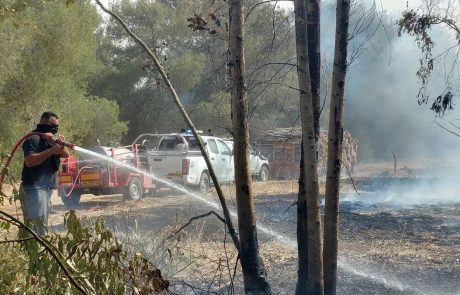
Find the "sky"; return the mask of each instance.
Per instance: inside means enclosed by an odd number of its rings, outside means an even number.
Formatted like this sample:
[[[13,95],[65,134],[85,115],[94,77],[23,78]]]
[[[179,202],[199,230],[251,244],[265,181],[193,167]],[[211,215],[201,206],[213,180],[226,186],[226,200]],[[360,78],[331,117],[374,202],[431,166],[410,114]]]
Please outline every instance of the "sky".
[[[407,1],[401,0],[380,0],[381,6],[385,9],[389,11],[401,11],[405,9]],[[418,1],[413,1],[409,1],[409,4],[411,7],[413,3]],[[376,1],[377,3],[380,1]]]
[[[388,10],[390,12],[399,12],[404,10],[406,6],[406,5],[408,1],[409,7],[413,7],[419,4],[421,0],[375,0],[376,4],[382,7],[383,7],[384,10]],[[280,1],[279,5],[287,7],[291,7],[293,6],[292,2],[288,1]]]

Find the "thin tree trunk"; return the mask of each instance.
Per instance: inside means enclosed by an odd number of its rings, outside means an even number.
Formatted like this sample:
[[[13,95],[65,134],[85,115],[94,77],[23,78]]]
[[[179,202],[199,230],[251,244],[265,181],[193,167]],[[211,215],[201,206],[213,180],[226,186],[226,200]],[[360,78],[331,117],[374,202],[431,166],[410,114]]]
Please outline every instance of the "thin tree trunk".
[[[328,143],[327,170],[325,216],[324,239],[324,274],[325,294],[329,295],[336,294],[337,264],[338,240],[338,215],[341,165],[341,160],[343,148],[343,114],[345,83],[347,63],[348,31],[350,7],[350,0],[337,0],[336,17],[336,31],[334,61],[333,70],[329,120]]]
[[[308,51],[309,65],[311,81],[312,103],[313,108],[314,124],[316,140],[318,141],[320,133],[320,125],[319,121],[320,117],[320,77],[321,71],[320,36],[320,0],[307,0],[307,25],[308,47]]]
[[[307,209],[307,198],[305,184],[304,161],[303,140],[302,138],[301,149],[300,167],[299,180],[299,187],[297,205],[297,234],[298,256],[298,266],[297,275],[298,273],[296,288],[296,295],[306,294],[307,290],[308,278],[308,231],[308,226],[307,222],[308,218]]]
[[[314,112],[313,108],[309,64],[308,56],[307,52],[308,48],[307,31],[306,0],[294,0],[296,40],[298,82],[300,91],[300,110],[301,114],[304,160],[304,178],[305,186],[307,211],[308,255],[308,273],[307,294],[323,294],[322,258],[321,227],[319,200],[319,193],[318,176],[316,156],[316,145],[314,121]]]
[[[320,12],[320,0],[307,0],[307,25],[308,47],[309,71],[310,69],[313,114],[314,118],[315,139],[317,144],[320,133],[320,125],[319,121],[320,117]],[[306,294],[308,278],[308,242],[307,221],[308,217],[307,212],[306,192],[304,178],[304,153],[301,143],[300,171],[299,180],[299,188],[297,206],[297,230],[298,252],[298,278],[296,288],[296,295]]]
[[[248,158],[248,144],[249,140],[248,125],[248,103],[244,75],[245,71],[243,20],[243,5],[242,0],[230,0],[229,5],[229,61],[228,63],[232,88],[232,120],[234,143],[235,182],[240,242],[240,258],[242,266],[245,294],[271,294],[269,285],[266,278],[266,272],[258,251],[258,244],[255,211],[252,192],[252,184]]]

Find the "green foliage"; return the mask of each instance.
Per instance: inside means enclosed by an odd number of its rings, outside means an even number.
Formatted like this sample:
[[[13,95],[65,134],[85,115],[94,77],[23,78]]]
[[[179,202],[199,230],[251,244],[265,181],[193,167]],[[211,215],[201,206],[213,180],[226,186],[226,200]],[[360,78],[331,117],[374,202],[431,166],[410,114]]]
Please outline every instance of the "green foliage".
[[[100,24],[101,20],[95,8],[89,1],[83,0],[67,4],[62,1],[27,1],[14,15],[4,13],[0,19],[0,124],[4,127],[0,137],[0,148],[7,151],[24,134],[34,128],[42,111],[51,110],[59,114],[61,121],[60,131],[68,141],[79,144],[94,143],[96,138],[120,140],[127,129],[127,123],[118,121],[119,109],[115,103],[102,97],[93,97],[87,93],[88,81],[105,69],[96,54],[100,45],[94,32]],[[4,10],[19,4],[0,1],[0,7]],[[20,168],[20,161],[15,161],[15,172]]]
[[[102,219],[82,224],[73,210],[65,215],[64,224],[66,228],[66,233],[61,235],[50,233],[45,237],[47,243],[54,252],[59,254],[59,258],[75,269],[72,274],[77,281],[85,280],[93,287],[96,294],[124,294],[128,293],[145,294],[154,294],[167,289],[169,285],[168,281],[163,279],[160,271],[139,254],[129,255],[111,232],[106,228]],[[0,262],[2,262],[2,272],[0,276],[0,294],[80,294],[64,275],[61,269],[52,256],[39,245],[36,240],[21,242],[21,247],[17,247],[17,243],[0,244]]]
[[[81,294],[78,290],[73,286],[61,267],[49,251],[54,252],[80,286],[87,290],[94,290],[95,294],[155,294],[168,289],[169,282],[163,278],[160,270],[141,254],[125,249],[110,230],[106,228],[103,219],[92,220],[82,223],[73,211],[66,213],[64,219],[64,231],[60,233],[49,231],[44,239],[48,249],[46,249],[25,230],[18,222],[11,220],[0,211],[0,263],[1,267],[0,278],[0,294]],[[11,177],[7,177],[5,182],[0,191],[0,206],[8,202],[11,206],[19,197],[19,191]],[[0,160],[4,160],[7,155],[3,153]],[[16,233],[19,228],[18,239]]]

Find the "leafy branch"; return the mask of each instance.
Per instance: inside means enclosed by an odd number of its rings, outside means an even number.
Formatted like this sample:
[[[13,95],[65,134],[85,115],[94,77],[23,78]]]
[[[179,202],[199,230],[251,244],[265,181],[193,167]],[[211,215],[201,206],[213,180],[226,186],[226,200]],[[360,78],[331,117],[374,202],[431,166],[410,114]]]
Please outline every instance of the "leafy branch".
[[[83,294],[96,294],[94,289],[92,285],[88,282],[80,283],[76,281],[75,275],[71,273],[71,271],[76,272],[72,267],[65,262],[61,260],[59,256],[63,257],[64,256],[51,247],[49,241],[47,241],[38,235],[29,227],[18,219],[6,212],[0,209],[0,214],[7,217],[12,223],[27,231],[32,237],[30,239],[36,240],[53,258],[62,270],[67,278],[68,278],[71,284]]]

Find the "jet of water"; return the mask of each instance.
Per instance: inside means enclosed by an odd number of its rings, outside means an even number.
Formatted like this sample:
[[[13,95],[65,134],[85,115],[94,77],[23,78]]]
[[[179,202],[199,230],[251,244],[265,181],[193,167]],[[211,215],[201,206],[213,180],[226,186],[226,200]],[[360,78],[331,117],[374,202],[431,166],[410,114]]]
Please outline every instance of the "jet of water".
[[[152,173],[139,169],[128,164],[89,150],[76,146],[73,148],[76,152],[104,160],[123,167],[135,172],[151,178],[156,181],[173,189],[184,193],[191,196],[200,201],[217,210],[222,210],[218,203],[207,199],[201,195],[191,191],[173,182],[157,176]],[[345,263],[339,262],[339,266],[346,271],[353,273],[356,275],[368,278],[384,284],[392,288],[395,288],[399,290],[407,289],[414,290],[397,281],[385,279],[382,275],[373,275],[359,271]],[[260,222],[259,221],[257,227],[258,231],[276,239],[294,248],[297,246],[296,241],[291,238],[271,229]],[[230,214],[232,218],[237,218],[237,213],[233,210],[229,210]]]

